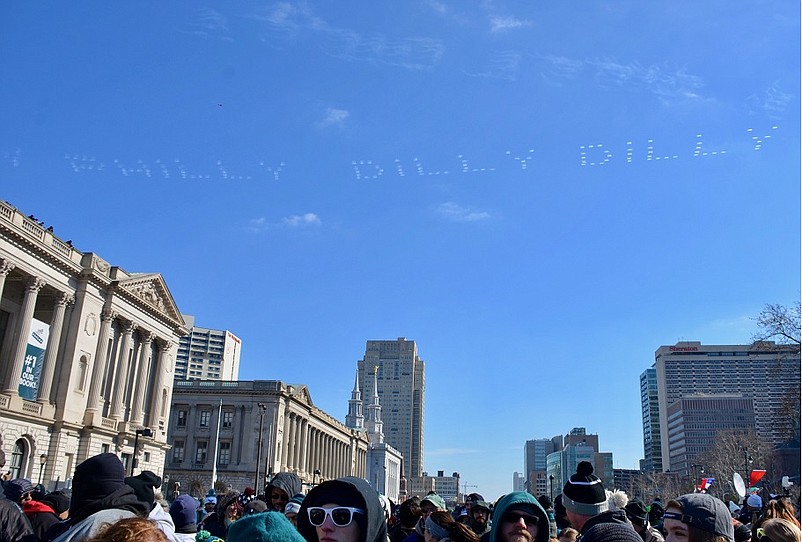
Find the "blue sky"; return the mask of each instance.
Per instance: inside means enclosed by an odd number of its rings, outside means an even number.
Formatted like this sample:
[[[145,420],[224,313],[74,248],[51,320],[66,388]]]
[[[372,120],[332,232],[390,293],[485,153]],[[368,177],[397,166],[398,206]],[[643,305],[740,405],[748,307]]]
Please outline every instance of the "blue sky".
[[[55,234],[128,270],[163,274],[180,308],[202,326],[228,328],[243,339],[241,379],[277,379],[308,384],[315,405],[344,420],[355,368],[368,339],[414,338],[426,363],[425,468],[458,472],[489,499],[509,491],[513,472],[523,470],[523,441],[567,432],[577,425],[599,434],[602,449],[614,453],[616,467],[633,468],[642,454],[638,379],[660,345],[689,339],[711,344],[748,342],[756,315],[765,303],[792,303],[800,294],[800,5],[791,1],[709,2],[449,2],[414,0],[393,3],[269,2],[4,3],[0,19],[3,83],[0,87],[0,179],[3,199],[55,227]]]

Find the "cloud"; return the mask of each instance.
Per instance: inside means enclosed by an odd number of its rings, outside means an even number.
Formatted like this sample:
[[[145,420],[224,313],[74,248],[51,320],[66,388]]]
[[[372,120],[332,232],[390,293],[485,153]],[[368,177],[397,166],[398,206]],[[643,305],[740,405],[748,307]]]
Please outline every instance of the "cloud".
[[[283,218],[282,221],[282,225],[290,227],[321,226],[321,219],[315,213],[306,213],[302,215],[295,215]]]
[[[323,119],[318,122],[317,125],[322,128],[332,126],[343,127],[350,114],[347,110],[332,108],[328,108]]]
[[[530,26],[532,22],[512,17],[503,17],[495,16],[490,18],[490,30],[494,33],[503,32]]]
[[[216,38],[233,42],[233,39],[228,35],[229,31],[227,19],[222,13],[210,8],[197,10],[194,20],[188,24],[190,30],[184,32],[199,36],[205,39],[212,38]]]
[[[381,63],[413,70],[427,69],[433,67],[443,56],[445,49],[443,42],[438,39],[422,37],[406,37],[390,39],[380,34],[365,35],[351,29],[334,26],[318,16],[304,3],[293,4],[286,2],[280,2],[259,10],[248,17],[261,22],[272,37],[285,40],[304,39],[304,34],[313,35],[322,42],[320,47],[325,54],[344,60]]]
[[[436,456],[459,455],[474,454],[478,453],[482,453],[483,451],[479,449],[463,448],[440,448],[442,449],[427,450],[426,452],[427,456]],[[518,449],[519,447],[515,448]]]
[[[280,222],[276,223],[270,223],[266,217],[260,217],[249,220],[246,229],[251,232],[260,232],[272,229],[281,228],[292,228],[315,227],[320,226],[322,223],[319,217],[314,213],[306,213],[302,215],[294,215],[282,218]]]
[[[762,113],[771,119],[779,119],[793,99],[793,95],[783,92],[776,83],[760,94],[753,94],[746,98],[745,103],[750,113]]]
[[[474,222],[488,219],[492,216],[487,212],[474,210],[470,208],[462,206],[454,202],[446,202],[439,205],[436,210],[440,216],[448,220],[456,222]]]
[[[465,75],[472,77],[482,77],[500,79],[510,81],[516,81],[520,69],[521,55],[516,51],[497,51],[491,53],[486,70],[478,72],[472,72],[464,71]]]

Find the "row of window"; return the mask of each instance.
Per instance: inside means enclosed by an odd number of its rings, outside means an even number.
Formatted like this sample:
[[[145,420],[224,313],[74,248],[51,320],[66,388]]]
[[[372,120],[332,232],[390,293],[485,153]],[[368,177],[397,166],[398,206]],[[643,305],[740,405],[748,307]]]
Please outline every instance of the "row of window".
[[[219,465],[228,465],[231,461],[231,441],[219,441],[218,456],[217,460]],[[197,464],[205,464],[208,457],[208,449],[209,445],[208,441],[198,441],[196,444],[194,462]],[[179,463],[185,461],[185,442],[181,440],[176,440],[173,444],[173,462]]]
[[[208,428],[210,423],[211,415],[211,410],[200,410],[198,414],[198,427],[203,428]],[[188,414],[188,410],[184,409],[178,409],[177,411],[176,427],[187,427]],[[232,428],[234,412],[232,411],[222,411],[221,428]]]

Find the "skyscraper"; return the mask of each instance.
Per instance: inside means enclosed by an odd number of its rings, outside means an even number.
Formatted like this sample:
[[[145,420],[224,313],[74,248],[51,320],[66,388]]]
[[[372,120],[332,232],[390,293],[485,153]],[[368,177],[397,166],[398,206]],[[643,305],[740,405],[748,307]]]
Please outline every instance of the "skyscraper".
[[[238,376],[241,348],[241,340],[228,330],[218,330],[198,327],[194,325],[195,317],[190,315],[183,315],[186,327],[191,328],[189,334],[180,338],[177,354],[174,378],[178,380],[209,380],[236,381]]]
[[[661,442],[657,376],[656,369],[652,367],[643,372],[640,377],[640,383],[642,414],[644,453],[644,470],[648,472],[662,472],[663,468]]]
[[[421,476],[423,471],[424,394],[425,382],[425,369],[424,362],[418,355],[416,343],[401,337],[396,340],[367,341],[365,357],[357,362],[358,380],[364,385],[363,402],[373,396],[374,371],[377,390],[382,409],[385,438],[386,442],[403,454],[403,473],[405,477]]]
[[[695,394],[735,394],[752,400],[755,428],[758,435],[767,442],[777,445],[787,440],[780,424],[776,423],[776,408],[788,394],[794,393],[798,395],[800,382],[800,357],[798,349],[792,346],[776,345],[770,342],[753,345],[702,345],[700,341],[680,342],[672,346],[662,346],[655,352],[655,365],[658,394],[662,467],[674,471],[674,465],[670,464],[669,435],[670,407],[682,399]]]

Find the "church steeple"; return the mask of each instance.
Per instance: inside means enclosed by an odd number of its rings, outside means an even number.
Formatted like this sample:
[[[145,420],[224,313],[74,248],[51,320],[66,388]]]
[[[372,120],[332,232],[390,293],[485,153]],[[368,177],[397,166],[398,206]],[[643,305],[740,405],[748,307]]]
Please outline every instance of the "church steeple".
[[[364,429],[364,422],[363,407],[359,385],[359,374],[357,369],[355,379],[354,388],[351,394],[351,398],[349,401],[348,412],[345,423],[347,427],[360,430]]]
[[[378,367],[375,367],[373,374],[373,391],[370,403],[367,406],[367,417],[365,423],[365,427],[368,433],[368,436],[371,443],[384,443],[383,424],[381,417],[381,406],[379,402],[379,397],[377,387],[377,375]]]

